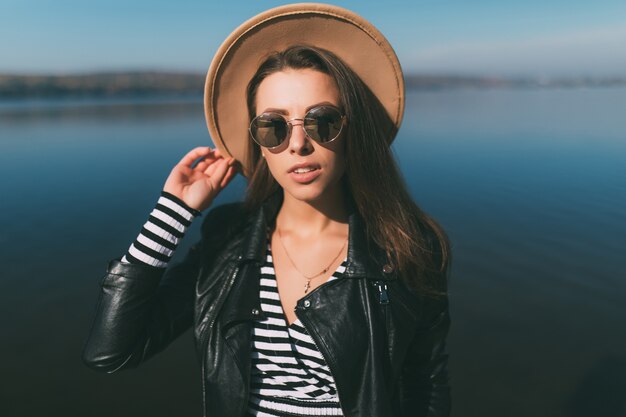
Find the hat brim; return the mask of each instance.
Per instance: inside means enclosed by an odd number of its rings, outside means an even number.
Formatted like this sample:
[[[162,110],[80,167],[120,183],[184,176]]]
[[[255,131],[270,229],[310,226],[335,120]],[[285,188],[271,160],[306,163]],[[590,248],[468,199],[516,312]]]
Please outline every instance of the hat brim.
[[[251,141],[248,133],[249,117],[246,102],[246,89],[250,80],[269,53],[283,50],[293,45],[300,44],[316,46],[331,51],[345,62],[365,83],[383,105],[396,128],[387,139],[390,144],[402,120],[404,109],[404,79],[399,61],[389,42],[372,24],[349,10],[331,5],[315,3],[302,3],[276,7],[257,15],[245,22],[229,35],[215,54],[208,71],[205,84],[204,107],[208,130],[215,145],[223,155],[233,157],[247,167],[247,147]]]

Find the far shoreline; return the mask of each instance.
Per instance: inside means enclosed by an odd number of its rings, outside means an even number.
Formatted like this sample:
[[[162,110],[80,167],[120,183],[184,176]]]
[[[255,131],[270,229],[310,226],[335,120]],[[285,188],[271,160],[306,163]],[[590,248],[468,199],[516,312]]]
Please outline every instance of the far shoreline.
[[[141,99],[152,100],[156,99],[203,98],[205,75],[194,73],[180,73],[145,71],[115,72],[64,75],[36,75],[0,74],[0,101],[82,99],[109,100],[107,99]],[[405,74],[406,91],[435,91],[465,89],[525,89],[617,87],[626,86],[626,77],[569,77],[546,78],[457,75]]]

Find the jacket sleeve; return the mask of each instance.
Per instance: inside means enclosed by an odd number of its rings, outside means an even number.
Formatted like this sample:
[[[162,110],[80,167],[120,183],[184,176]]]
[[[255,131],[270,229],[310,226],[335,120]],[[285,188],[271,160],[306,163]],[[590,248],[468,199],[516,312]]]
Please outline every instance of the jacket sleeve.
[[[202,239],[190,249],[183,261],[164,269],[141,264],[122,263],[118,258],[111,261],[101,282],[101,289],[91,330],[83,352],[83,360],[87,366],[95,370],[111,373],[121,369],[136,367],[156,353],[164,349],[167,345],[191,326],[193,322],[195,284],[203,256],[214,253],[212,248],[217,240],[214,236],[207,236],[205,229],[215,222],[216,212],[223,211],[221,206],[208,212],[203,224]]]
[[[448,377],[448,355],[445,347],[446,339],[450,325],[450,319],[447,295],[437,301],[428,325],[417,331],[407,353],[402,375],[402,408],[404,417],[446,417],[450,415],[450,389]]]

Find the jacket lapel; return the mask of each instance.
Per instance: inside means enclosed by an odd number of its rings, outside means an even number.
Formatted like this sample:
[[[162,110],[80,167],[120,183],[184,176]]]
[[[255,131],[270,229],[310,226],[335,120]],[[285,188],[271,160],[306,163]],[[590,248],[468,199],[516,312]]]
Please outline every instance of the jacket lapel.
[[[355,211],[349,215],[349,227],[348,250],[346,270],[344,276],[346,278],[366,278],[380,280],[394,280],[397,276],[389,264],[385,251],[371,241],[367,236],[365,223],[363,219],[357,211]]]
[[[260,279],[258,266],[253,263],[245,263],[241,268],[230,294],[222,308],[217,324],[220,328],[226,344],[233,355],[241,374],[245,387],[249,386],[250,371],[251,337],[253,320],[262,318],[262,314],[259,297],[259,291]]]
[[[225,340],[226,344],[230,349],[241,373],[246,390],[249,386],[251,359],[252,327],[254,320],[260,320],[266,318],[261,310],[260,297],[260,267],[266,255],[267,221],[268,202],[251,216],[249,226],[245,231],[240,254],[237,258],[239,269],[230,292],[218,316],[217,323]]]

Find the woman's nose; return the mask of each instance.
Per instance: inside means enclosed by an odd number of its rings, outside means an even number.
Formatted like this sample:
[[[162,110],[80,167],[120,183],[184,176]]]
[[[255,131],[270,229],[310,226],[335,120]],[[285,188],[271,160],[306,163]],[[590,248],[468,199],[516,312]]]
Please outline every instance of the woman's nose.
[[[289,141],[289,149],[291,153],[298,154],[307,154],[311,152],[313,148],[310,139],[306,135],[302,121],[298,121],[296,122],[292,122],[291,127],[291,135]]]

